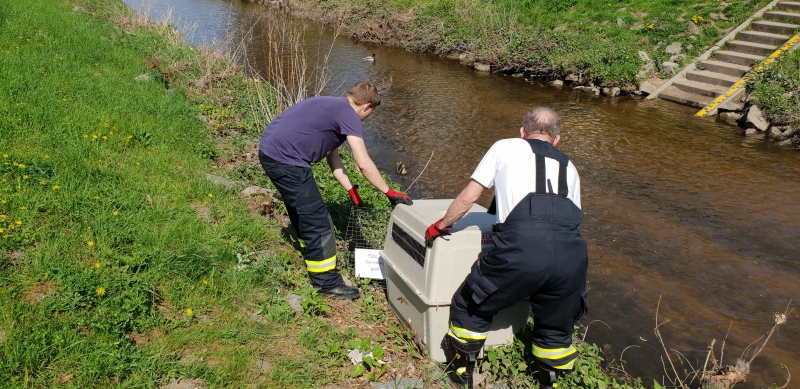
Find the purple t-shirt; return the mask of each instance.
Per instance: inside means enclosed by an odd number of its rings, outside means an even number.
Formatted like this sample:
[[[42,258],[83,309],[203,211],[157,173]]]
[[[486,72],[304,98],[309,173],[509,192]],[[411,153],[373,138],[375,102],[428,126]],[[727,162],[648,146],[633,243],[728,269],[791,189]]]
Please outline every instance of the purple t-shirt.
[[[350,105],[347,97],[338,97],[320,96],[306,99],[286,110],[272,121],[264,131],[259,146],[259,150],[269,157],[277,161],[296,166],[309,167],[311,163],[319,161],[332,151],[340,146],[346,139],[347,135],[353,135],[363,139],[362,125],[359,117]]]

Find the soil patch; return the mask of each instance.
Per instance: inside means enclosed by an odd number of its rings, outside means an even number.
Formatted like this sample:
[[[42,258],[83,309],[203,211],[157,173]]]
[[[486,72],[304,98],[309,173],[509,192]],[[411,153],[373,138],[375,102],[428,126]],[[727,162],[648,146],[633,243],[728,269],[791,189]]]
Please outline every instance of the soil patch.
[[[170,378],[165,384],[158,387],[161,389],[204,389],[205,387],[204,382],[200,379],[174,379]]]
[[[27,303],[37,303],[47,297],[55,294],[54,290],[57,284],[50,282],[45,283],[36,283],[32,284],[29,290],[25,294],[23,300]]]

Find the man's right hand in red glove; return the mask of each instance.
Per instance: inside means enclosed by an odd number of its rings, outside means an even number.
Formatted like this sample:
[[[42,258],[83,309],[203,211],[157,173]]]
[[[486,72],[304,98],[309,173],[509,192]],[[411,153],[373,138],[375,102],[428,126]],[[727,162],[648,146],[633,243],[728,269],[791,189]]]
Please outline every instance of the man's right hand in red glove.
[[[393,208],[397,205],[400,204],[412,205],[413,203],[412,199],[406,194],[389,189],[386,195],[390,202]]]
[[[354,207],[358,208],[364,206],[364,204],[357,190],[358,186],[357,185],[353,185],[351,189],[348,192],[354,205]]]
[[[451,227],[441,227],[442,218],[436,222],[430,225],[427,229],[425,235],[425,240],[427,247],[432,247],[433,241],[437,237],[445,235],[449,235],[449,231]]]

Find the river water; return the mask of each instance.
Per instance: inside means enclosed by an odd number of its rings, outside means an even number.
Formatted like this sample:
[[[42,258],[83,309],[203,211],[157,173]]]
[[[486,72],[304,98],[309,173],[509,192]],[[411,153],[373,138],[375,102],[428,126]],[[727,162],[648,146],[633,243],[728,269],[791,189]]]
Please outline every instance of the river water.
[[[618,359],[625,349],[626,371],[648,383],[663,379],[662,347],[654,335],[656,308],[661,320],[672,320],[660,328],[667,347],[681,352],[694,366],[703,365],[708,344],[716,338],[717,348],[730,329],[725,348],[726,363],[772,327],[773,313],[797,306],[800,293],[800,152],[776,147],[773,142],[757,137],[743,137],[739,129],[708,119],[694,118],[692,109],[663,102],[630,97],[608,98],[550,86],[543,82],[475,72],[452,61],[396,49],[356,43],[309,25],[305,33],[305,51],[315,54],[333,45],[329,62],[331,79],[323,94],[341,95],[358,80],[393,80],[377,111],[364,123],[367,148],[382,171],[393,172],[400,161],[410,170],[407,176],[392,176],[405,190],[429,162],[428,167],[409,191],[414,198],[452,198],[462,189],[484,152],[498,139],[517,136],[524,113],[533,106],[549,106],[562,115],[564,130],[559,148],[570,156],[581,175],[583,208],[586,216],[580,230],[589,243],[590,314],[581,322],[591,325],[586,339],[604,347],[608,358]],[[186,40],[200,44],[245,36],[255,23],[271,23],[271,9],[234,0],[156,0],[147,7],[138,0],[125,0],[136,10],[148,9],[156,20],[172,9],[175,25],[196,27],[186,30]],[[800,372],[800,319],[795,310],[751,366],[753,371],[743,388],[759,388],[784,381],[783,363],[796,375]],[[254,35],[246,50],[257,58],[265,55],[264,42]],[[374,52],[375,63],[361,60]],[[488,206],[488,194],[480,200]]]

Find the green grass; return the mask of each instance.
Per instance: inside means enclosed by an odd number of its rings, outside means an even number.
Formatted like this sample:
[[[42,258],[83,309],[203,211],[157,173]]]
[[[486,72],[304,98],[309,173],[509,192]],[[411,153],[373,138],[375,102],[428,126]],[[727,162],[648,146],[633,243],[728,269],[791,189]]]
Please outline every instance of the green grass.
[[[754,104],[763,108],[765,112],[772,122],[790,124],[795,128],[800,127],[800,100],[798,100],[798,92],[800,92],[800,51],[796,50],[784,55],[748,81],[747,90],[755,98]]]
[[[725,34],[767,4],[767,0],[732,2],[724,8],[715,0],[636,0],[618,1],[596,0],[581,1],[573,0],[397,0],[384,1],[322,0],[304,0],[320,3],[324,9],[345,9],[347,23],[354,26],[363,21],[390,19],[392,15],[409,12],[414,19],[403,26],[415,37],[407,44],[411,49],[430,50],[442,53],[471,51],[480,59],[490,62],[502,69],[516,70],[527,67],[549,68],[557,76],[581,72],[587,81],[627,84],[637,81],[639,69],[644,65],[636,52],[645,51],[658,65],[671,57],[662,50],[672,42],[682,42],[686,56],[683,65],[705,51]],[[694,21],[700,29],[700,34],[692,35],[686,26],[689,21]]]
[[[209,54],[180,44],[165,26],[142,26],[119,1],[84,0],[77,5],[51,0],[28,0],[0,3],[0,379],[3,388],[154,388],[176,379],[201,379],[208,388],[310,388],[334,383],[339,387],[355,386],[412,363],[431,383],[440,377],[415,346],[410,332],[398,326],[381,292],[362,283],[363,298],[356,303],[335,304],[321,297],[311,288],[298,252],[294,249],[279,204],[271,217],[260,217],[237,192],[249,183],[270,187],[257,162],[237,160],[244,146],[256,142],[260,134],[247,106],[247,83],[223,62],[207,60]],[[342,237],[349,213],[350,199],[320,163],[312,167]],[[390,355],[392,363],[384,369],[371,360],[353,367],[346,355],[352,347]],[[367,205],[384,209],[389,203],[358,174],[352,174]],[[585,360],[594,370],[581,376],[587,383],[606,379],[597,369],[598,353],[585,353]],[[204,176],[209,172],[239,181],[232,189],[213,184]],[[297,313],[286,300],[289,292],[304,296],[304,314]],[[533,384],[519,375],[497,369],[496,378]],[[213,88],[198,88],[197,79],[214,72]],[[174,70],[174,80],[162,80],[159,69]],[[158,68],[147,68],[148,56],[163,64]],[[207,125],[197,117],[201,113],[218,124]],[[343,160],[352,171],[352,157],[345,151]],[[377,227],[370,239],[379,239],[383,232]],[[150,81],[136,81],[142,73],[150,76]]]

